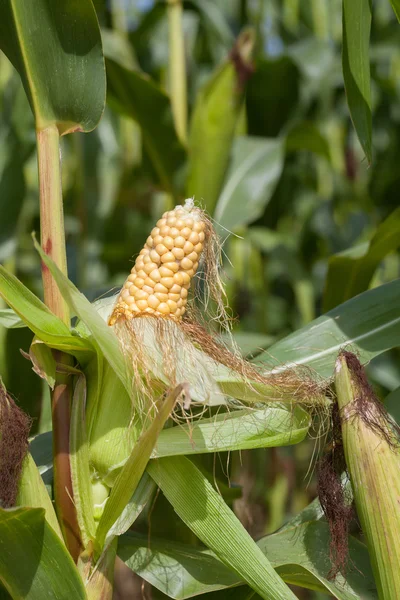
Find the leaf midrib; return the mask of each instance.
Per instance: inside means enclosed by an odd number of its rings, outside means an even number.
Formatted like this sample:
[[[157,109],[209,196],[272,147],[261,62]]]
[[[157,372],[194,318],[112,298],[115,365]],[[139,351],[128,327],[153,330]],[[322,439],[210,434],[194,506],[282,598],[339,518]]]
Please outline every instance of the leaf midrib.
[[[11,10],[15,26],[15,30],[17,35],[18,43],[22,59],[22,63],[27,81],[28,81],[33,107],[33,111],[35,116],[36,121],[36,125],[38,125],[38,119],[39,111],[36,99],[37,95],[37,90],[33,80],[30,74],[29,67],[30,63],[28,59],[24,43],[24,37],[21,33],[21,29],[19,21],[17,17],[17,12],[18,12],[15,8],[15,0],[10,0]]]
[[[322,351],[320,351],[314,354],[308,355],[300,359],[275,368],[268,372],[272,374],[278,373],[299,365],[312,362],[312,361],[333,353],[335,353],[352,344],[357,343],[361,340],[367,339],[371,336],[383,331],[388,328],[400,322],[400,317],[395,319],[358,336],[343,341]],[[321,325],[326,323],[325,319]]]

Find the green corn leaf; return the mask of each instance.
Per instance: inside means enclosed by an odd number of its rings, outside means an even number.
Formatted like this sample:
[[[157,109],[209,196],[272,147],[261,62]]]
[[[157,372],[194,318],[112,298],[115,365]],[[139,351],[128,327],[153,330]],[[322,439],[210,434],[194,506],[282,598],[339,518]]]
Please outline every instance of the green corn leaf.
[[[15,313],[25,320],[26,324],[32,328],[37,327],[39,332],[50,335],[69,335],[69,330],[67,326],[47,308],[47,306],[42,302],[12,274],[7,271],[4,267],[0,265],[0,291],[1,295],[6,302],[11,305]]]
[[[158,437],[175,404],[178,397],[182,391],[182,386],[178,385],[175,389],[163,402],[158,404],[158,409],[150,425],[142,434],[137,441],[128,459],[116,479],[99,523],[96,536],[96,540],[98,548],[102,549],[106,539],[107,533],[120,516],[134,493],[144,472]]]
[[[327,550],[330,542],[328,525],[324,522],[309,521],[288,528],[284,531],[260,539],[257,543],[280,575],[287,583],[329,594],[341,600],[356,600],[361,598],[376,599],[377,595],[366,547],[353,537],[349,538],[349,550],[351,559],[358,569],[350,569],[344,578],[341,574],[332,582],[328,577],[330,566]],[[118,554],[133,571],[170,597],[181,600],[216,590],[224,590],[218,598],[230,598],[229,588],[245,582],[229,569],[209,550],[164,539],[152,538],[149,546],[147,536],[129,532],[119,540]],[[238,597],[245,597],[245,587],[241,586],[243,596],[238,592]]]
[[[298,406],[294,408],[293,412],[284,407],[272,405],[263,410],[240,410],[200,420],[189,425],[169,428],[162,431],[157,442],[153,456],[157,458],[167,456],[229,451],[266,447],[272,447],[295,444],[303,440],[307,434],[310,424],[310,418],[307,412]]]
[[[37,0],[27,3],[22,0],[3,0],[0,5],[0,47],[12,62],[20,74],[36,120],[36,128],[40,130],[55,124],[61,135],[73,131],[89,131],[95,128],[103,112],[105,100],[105,72],[100,33],[95,10],[90,0],[59,0],[56,4],[50,0]]]
[[[164,539],[158,539],[152,535],[150,546],[146,537],[140,534],[128,532],[119,539],[118,554],[123,561],[136,573],[169,597],[181,600],[216,590],[222,590],[241,583],[241,579],[225,565],[209,550]]]
[[[250,357],[260,353],[264,349],[272,345],[275,340],[274,336],[259,333],[244,331],[234,331],[233,336],[234,340],[238,347],[243,357]],[[229,346],[231,345],[230,336],[228,335],[223,336],[224,342]]]
[[[47,486],[52,480],[53,457],[52,446],[52,432],[49,431],[38,435],[31,439],[30,444],[30,452],[39,472]]]
[[[317,497],[307,506],[293,517],[279,529],[278,534],[288,529],[292,529],[300,525],[311,521],[316,522],[320,520],[325,518],[324,512],[320,503],[318,497]],[[347,479],[347,485],[346,492],[349,487]]]
[[[264,364],[276,372],[281,372],[296,365],[309,367],[318,375],[324,378],[333,376],[334,366],[338,352],[346,347],[357,353],[363,363],[391,348],[398,346],[400,337],[400,279],[363,293],[344,303],[268,348],[268,356],[257,357],[257,362]]]
[[[61,292],[72,312],[78,316],[83,321],[90,331],[96,343],[111,366],[122,382],[129,395],[131,392],[131,383],[129,372],[128,364],[121,350],[118,340],[111,327],[108,327],[104,321],[84,295],[78,290],[58,268],[48,255],[46,255],[35,239],[34,241],[35,247],[40,255],[42,260],[50,270]]]
[[[299,443],[306,437],[310,424],[310,415],[298,405],[291,410],[284,406],[271,404],[263,410],[237,410],[210,418],[204,418],[192,424],[162,430],[152,453],[152,459],[167,456],[198,454],[269,447],[275,447]],[[90,446],[90,462],[101,475],[107,485],[113,486],[117,476],[121,471],[134,445],[134,440],[126,433],[126,420],[114,431],[112,423],[97,439],[94,434]],[[51,434],[47,433],[36,437],[31,444],[31,450],[38,465],[45,474],[51,465],[52,455],[51,445],[52,443]],[[115,404],[109,398],[121,398],[120,394],[111,389],[103,391],[115,413]],[[110,413],[101,423],[112,422]],[[123,444],[118,443],[121,438],[125,440]]]
[[[5,301],[38,338],[50,346],[76,355],[80,353],[86,353],[94,350],[89,341],[72,335],[65,323],[52,313],[43,302],[42,302],[13,275],[0,265],[0,294]]]
[[[116,536],[120,536],[126,532],[132,525],[146,506],[154,496],[157,488],[154,482],[148,474],[147,472],[144,472],[133,494],[120,515],[108,531],[106,541],[106,548],[110,539],[111,540]]]
[[[369,46],[371,23],[371,0],[343,0],[343,40],[342,63],[347,100],[352,121],[361,145],[369,164],[372,160],[372,126],[369,54]]]
[[[353,538],[349,537],[349,545],[350,561],[357,565],[358,569],[349,569],[345,576],[339,574],[335,580],[331,580],[329,575],[331,568],[329,556],[330,533],[328,524],[320,520],[319,522],[307,522],[294,527],[286,528],[283,532],[262,538],[257,542],[262,551],[268,556],[282,578],[288,583],[331,594],[341,600],[354,600],[360,598],[367,598],[374,600],[378,598],[367,550],[364,544]]]
[[[63,600],[70,598],[76,600],[85,600],[86,596],[83,584],[78,572],[65,546],[52,528],[48,524],[45,518],[45,510],[41,508],[18,508],[5,510],[0,509],[0,581],[13,598],[20,598],[26,600],[42,600],[47,597],[56,600]]]
[[[97,398],[91,398],[96,381],[97,371],[91,372],[92,363],[85,369],[88,391],[86,417],[88,431],[89,453],[89,460],[94,469],[107,485],[113,486],[116,477],[129,456],[135,443],[138,433],[131,424],[133,413],[132,402],[123,385],[112,369],[106,363],[103,375],[100,375],[101,383]],[[33,438],[30,445],[30,451],[47,486],[51,484],[53,475],[52,466],[52,432],[46,432]],[[88,406],[90,402],[94,403],[90,411]]]
[[[117,29],[110,29],[102,27],[101,32],[104,56],[116,62],[129,70],[139,69],[138,61],[137,61],[134,48],[129,39],[123,32]]]
[[[296,64],[296,58],[299,53],[296,47],[293,57],[290,51],[295,48],[295,44],[287,44],[287,54],[283,53],[278,56],[263,57],[257,56],[254,73],[248,83],[246,94],[246,108],[249,134],[253,135],[262,136],[266,138],[275,138],[281,134],[294,113],[299,106],[300,100],[300,74]],[[317,52],[313,51],[305,59],[300,61],[305,66],[310,65],[310,70],[315,74],[315,56],[321,56],[320,47]],[[308,40],[316,41],[309,36]]]
[[[330,161],[330,151],[327,139],[326,138],[312,121],[304,121],[292,127],[288,132],[286,138],[286,152],[302,151],[303,150],[311,152],[324,158]]]
[[[204,202],[208,212],[213,214],[224,180],[229,161],[232,143],[244,100],[244,79],[246,71],[251,74],[250,58],[254,41],[253,31],[249,30],[241,34],[228,60],[218,69],[196,97],[196,101],[191,121],[189,141],[189,170],[186,190],[187,196],[194,196]]]
[[[400,208],[394,211],[378,228],[370,242],[350,249],[332,256],[329,261],[323,304],[325,311],[329,310],[341,303],[368,289],[370,283],[375,271],[385,256],[394,251],[400,246]]]
[[[107,549],[100,558],[96,566],[89,579],[84,582],[88,600],[110,600],[113,596],[114,572],[117,544],[117,540],[115,540]]]
[[[96,530],[93,511],[93,502],[91,488],[91,477],[89,457],[89,450],[86,432],[86,421],[85,417],[86,403],[86,382],[84,374],[80,374],[77,378],[74,390],[72,403],[70,429],[70,454],[71,476],[74,502],[76,509],[77,517],[83,544],[86,549],[89,540],[94,540]]]
[[[232,160],[225,184],[219,197],[214,216],[217,223],[226,228],[231,230],[252,222],[261,216],[274,191],[280,177],[283,167],[285,143],[283,139],[269,139],[257,137],[241,137],[234,142]],[[204,199],[208,197],[204,194]]]
[[[88,380],[89,393],[87,418],[89,435],[90,459],[95,468],[102,477],[107,477],[108,473],[125,462],[131,452],[138,434],[133,420],[134,414],[133,403],[121,381],[110,366],[106,363],[104,367],[98,398],[91,401],[90,396],[90,385],[96,376],[96,372]]]
[[[104,372],[109,366],[102,353],[98,351],[87,364],[84,365],[84,370],[87,383],[87,398],[86,419],[88,435],[90,437],[92,429],[93,421],[96,417],[96,413],[100,410],[99,403],[101,400],[101,389],[104,379]],[[116,377],[121,386],[123,386],[122,382]],[[124,388],[124,394],[127,395],[125,388]],[[129,397],[128,399],[129,403],[131,404]]]
[[[170,457],[152,461],[148,467],[148,472],[160,488],[178,515],[203,543],[214,552],[218,557],[263,598],[273,600],[293,599],[295,596],[274,571],[270,563],[223,500],[203,474],[197,469],[189,459],[182,457]]]
[[[17,247],[18,225],[24,202],[26,191],[24,168],[31,151],[32,144],[23,144],[14,132],[5,136],[7,118],[3,118],[2,123],[2,129],[3,135],[0,134],[3,160],[0,160],[0,213],[2,216],[0,224],[0,262],[4,262],[12,257]]]
[[[241,378],[236,374],[226,369],[224,365],[219,364],[214,371],[214,376],[222,393],[229,397],[251,404],[262,402],[281,402],[291,405],[303,397],[299,388],[301,379],[299,379],[297,383],[287,386],[282,383],[281,385],[273,382],[271,377],[271,383],[260,383],[246,380]],[[324,405],[330,402],[324,395],[322,391],[315,389],[311,394],[311,390],[308,395],[308,400],[314,404]]]
[[[400,22],[400,1],[398,0],[391,0],[391,4],[394,12],[399,22]]]
[[[247,586],[241,586],[231,589],[225,590],[222,592],[212,592],[208,594],[204,598],[204,600],[222,600],[222,594],[223,596],[223,600],[261,600],[261,596],[257,594]]]
[[[222,7],[210,0],[189,0],[185,8],[192,9],[198,13],[200,18],[204,24],[205,33],[212,41],[213,39],[215,45],[220,45],[226,52],[233,43],[234,39],[231,28],[228,23]]]
[[[0,309],[0,326],[11,329],[14,328],[23,328],[27,326],[20,317],[11,309]]]
[[[129,116],[139,124],[142,132],[144,145],[160,181],[167,191],[176,194],[176,186],[175,175],[182,166],[185,158],[185,152],[178,138],[174,127],[169,97],[147,76],[139,72],[129,70],[111,58],[107,58],[106,65],[107,69],[108,91],[107,100],[111,107],[123,114]]]
[[[50,348],[40,340],[35,338],[32,343],[29,352],[27,356],[32,362],[34,372],[47,382],[47,383],[52,390],[55,384],[56,370],[56,362]]]

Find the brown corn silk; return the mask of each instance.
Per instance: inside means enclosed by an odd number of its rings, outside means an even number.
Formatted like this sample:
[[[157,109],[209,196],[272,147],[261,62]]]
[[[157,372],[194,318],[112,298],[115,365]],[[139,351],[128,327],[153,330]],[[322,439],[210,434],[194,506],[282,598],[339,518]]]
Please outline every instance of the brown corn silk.
[[[384,406],[376,396],[367,379],[364,369],[356,355],[347,351],[341,351],[336,363],[337,378],[341,376],[342,369],[347,369],[351,387],[346,395],[337,389],[337,398],[332,407],[332,415],[331,440],[324,455],[319,462],[318,475],[318,496],[329,525],[331,538],[330,551],[332,566],[329,576],[334,579],[340,571],[343,575],[349,570],[348,543],[349,528],[355,513],[352,504],[352,496],[344,484],[344,477],[351,480],[357,507],[362,525],[368,535],[373,528],[371,522],[375,525],[373,516],[376,509],[379,532],[385,513],[394,519],[390,528],[390,537],[385,535],[385,527],[382,527],[382,536],[385,540],[384,546],[389,547],[393,532],[398,530],[398,518],[392,508],[398,501],[399,478],[397,477],[399,461],[400,439],[400,428],[389,416]],[[397,475],[390,480],[389,486],[384,485],[391,468]],[[381,464],[386,461],[386,474],[381,469]],[[385,561],[381,559],[381,571],[385,571]],[[372,554],[373,564],[375,559],[375,545]],[[391,496],[396,497],[390,507]]]
[[[18,487],[23,461],[28,450],[28,437],[31,424],[30,418],[17,406],[4,387],[0,378],[0,507],[5,508],[14,506],[18,491]]]
[[[215,322],[229,334],[230,321],[225,308],[225,293],[220,277],[221,247],[211,221],[201,209],[195,206],[191,198],[185,204],[163,214],[148,238],[123,286],[109,320],[133,366],[137,396],[150,398],[154,394],[183,382],[188,382],[191,394],[196,400],[210,404],[222,404],[225,394],[216,381],[221,364],[238,384],[244,384],[251,393],[251,403],[291,398],[311,406],[321,402],[321,388],[307,374],[296,369],[288,369],[283,373],[264,375],[257,366],[243,359],[231,340],[230,349],[212,330],[210,323]],[[195,294],[190,294],[192,282],[197,270],[200,292],[198,296],[206,309],[202,312],[195,306]],[[247,402],[242,393],[241,400]]]
[[[347,493],[342,478],[346,473],[347,469],[345,461],[339,409],[335,401],[332,407],[332,417],[331,438],[322,457],[319,461],[317,471],[317,485],[318,497],[330,529],[330,552],[331,568],[328,574],[328,579],[335,579],[339,572],[345,575],[348,568],[348,539],[351,522],[354,516],[351,494]]]
[[[399,509],[400,487],[400,428],[387,412],[384,406],[376,396],[367,379],[365,372],[356,355],[344,350],[337,358],[335,372],[335,381],[345,459],[353,491],[357,513],[366,540],[379,598],[391,599],[400,598],[400,572],[398,567],[400,560],[400,526]]]

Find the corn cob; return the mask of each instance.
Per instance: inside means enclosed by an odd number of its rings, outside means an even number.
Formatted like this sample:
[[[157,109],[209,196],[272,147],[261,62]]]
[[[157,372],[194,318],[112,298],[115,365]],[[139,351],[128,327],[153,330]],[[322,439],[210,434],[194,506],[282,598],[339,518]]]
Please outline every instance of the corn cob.
[[[370,387],[362,367],[356,356],[348,352],[342,352],[337,359],[335,381],[338,403],[341,414],[343,445],[358,515],[365,535],[380,600],[390,600],[400,598],[400,520],[399,509],[400,487],[400,429],[390,418]]]
[[[194,207],[193,199],[187,199],[184,206],[177,205],[173,210],[164,213],[151,232],[132,269],[122,289],[108,324],[113,325],[120,316],[131,319],[143,313],[167,316],[179,321],[182,317],[186,310],[188,291],[191,280],[197,269],[204,244],[206,223],[202,211]]]

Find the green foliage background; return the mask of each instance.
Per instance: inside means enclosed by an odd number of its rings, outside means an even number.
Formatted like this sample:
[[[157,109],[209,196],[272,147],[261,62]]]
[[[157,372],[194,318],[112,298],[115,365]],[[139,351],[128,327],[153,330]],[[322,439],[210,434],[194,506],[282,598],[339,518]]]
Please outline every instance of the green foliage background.
[[[234,331],[244,354],[251,356],[361,292],[398,278],[400,234],[398,150],[400,143],[399,81],[400,65],[400,27],[389,3],[376,3],[373,13],[370,45],[372,134],[372,161],[366,159],[351,122],[342,73],[342,16],[340,0],[193,0],[184,3],[184,28],[190,116],[203,109],[199,127],[194,119],[188,149],[176,137],[168,94],[168,35],[165,3],[114,0],[95,3],[102,31],[108,81],[108,103],[102,120],[95,132],[63,137],[63,181],[69,277],[91,301],[119,288],[159,214],[188,195],[194,195],[222,227],[228,299],[234,315],[239,317]],[[40,297],[41,293],[40,263],[32,245],[31,230],[39,231],[39,210],[33,118],[19,78],[4,55],[0,57],[0,261]],[[273,532],[315,497],[312,469],[315,440],[296,446],[232,454],[230,479],[242,486],[242,497],[235,500],[235,510],[254,537]],[[34,419],[32,433],[50,429],[48,391],[18,349],[28,350],[33,335],[26,329],[6,329],[0,326],[0,372],[7,388]],[[232,109],[240,90],[219,84],[217,69],[229,55],[236,38],[246,25],[255,28],[254,70],[246,83],[241,104]],[[395,414],[400,382],[399,357],[396,348],[370,361],[368,373],[383,398],[390,393],[389,407]],[[151,527],[155,535],[169,537],[166,501],[155,516]],[[226,457],[202,460],[201,467],[222,478]],[[175,536],[180,541],[192,541],[192,534],[182,526]],[[204,165],[197,158],[198,177],[193,174],[196,152],[204,157]],[[225,488],[231,500],[240,494]]]

